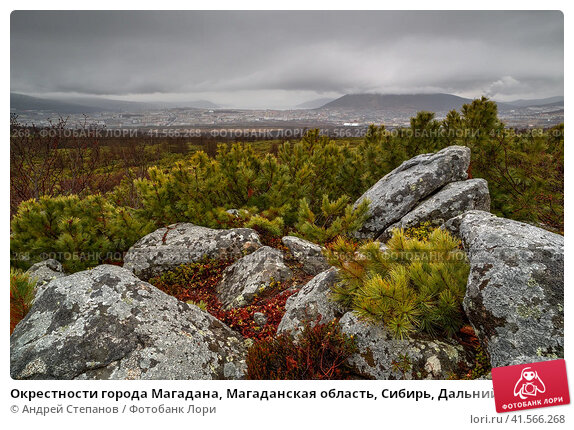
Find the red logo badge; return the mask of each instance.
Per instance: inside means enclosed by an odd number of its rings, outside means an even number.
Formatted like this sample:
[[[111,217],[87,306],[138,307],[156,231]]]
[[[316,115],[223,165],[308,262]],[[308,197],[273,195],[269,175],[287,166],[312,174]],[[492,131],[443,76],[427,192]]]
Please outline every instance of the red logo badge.
[[[565,361],[561,359],[527,364],[493,368],[492,377],[496,408],[497,412],[505,412],[561,405],[570,403]]]

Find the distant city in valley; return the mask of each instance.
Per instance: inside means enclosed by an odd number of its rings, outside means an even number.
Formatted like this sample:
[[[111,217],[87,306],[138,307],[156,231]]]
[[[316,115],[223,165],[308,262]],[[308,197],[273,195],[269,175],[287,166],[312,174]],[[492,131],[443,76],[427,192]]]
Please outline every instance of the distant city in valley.
[[[196,133],[208,133],[212,130],[225,129],[235,129],[247,132],[251,129],[273,134],[298,127],[305,128],[346,129],[348,138],[353,136],[353,130],[357,130],[357,135],[370,124],[383,124],[389,129],[408,126],[411,118],[420,110],[435,112],[435,118],[441,120],[452,109],[460,110],[463,104],[469,103],[473,100],[448,94],[417,94],[405,95],[351,94],[335,99],[324,99],[312,100],[289,109],[242,109],[226,108],[205,100],[175,103],[152,103],[130,102],[98,98],[64,99],[52,99],[28,96],[11,92],[11,113],[17,115],[20,123],[44,127],[61,117],[66,118],[68,126],[72,128],[85,123],[109,129],[164,129],[184,132],[190,128],[197,128]],[[543,99],[519,100],[498,103],[499,117],[507,126],[521,129],[549,127],[564,122],[564,97],[558,96]]]

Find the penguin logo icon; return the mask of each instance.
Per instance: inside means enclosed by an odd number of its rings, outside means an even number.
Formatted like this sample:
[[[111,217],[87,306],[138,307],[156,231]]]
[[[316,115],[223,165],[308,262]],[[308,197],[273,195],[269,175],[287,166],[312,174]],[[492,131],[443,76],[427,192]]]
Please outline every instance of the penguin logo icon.
[[[522,371],[519,379],[515,385],[514,390],[514,396],[519,397],[523,400],[529,397],[534,397],[538,395],[538,393],[545,393],[546,388],[543,382],[536,371],[533,370],[529,367],[525,367]]]

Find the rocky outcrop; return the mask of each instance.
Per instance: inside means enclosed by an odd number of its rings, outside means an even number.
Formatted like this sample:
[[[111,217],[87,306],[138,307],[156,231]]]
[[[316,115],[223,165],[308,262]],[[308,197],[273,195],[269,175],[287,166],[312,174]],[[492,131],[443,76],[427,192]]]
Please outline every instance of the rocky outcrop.
[[[341,328],[343,332],[354,338],[358,351],[349,358],[348,362],[358,374],[364,377],[374,379],[445,379],[458,375],[461,369],[470,366],[469,357],[461,345],[454,342],[450,343],[445,340],[434,340],[422,338],[395,339],[382,323],[372,323],[359,320],[353,312],[348,312],[340,320]]]
[[[250,253],[262,246],[258,235],[253,229],[241,228],[224,230],[212,229],[187,223],[178,223],[155,231],[143,237],[130,248],[124,258],[124,267],[130,270],[141,279],[146,280],[163,272],[171,270],[183,264],[187,264],[201,260],[202,258],[235,259]]]
[[[10,372],[13,379],[238,379],[244,377],[246,351],[241,337],[218,320],[195,306],[183,303],[135,277],[130,271],[116,266],[102,265],[88,271],[81,272],[53,281],[41,288],[29,313],[17,326],[10,338]]]
[[[398,221],[413,209],[420,201],[450,182],[465,180],[467,176],[467,171],[470,161],[470,149],[460,146],[451,146],[433,154],[423,154],[406,161],[382,178],[358,199],[355,206],[365,199],[370,201],[369,213],[370,217],[363,226],[356,234],[358,238],[375,238],[385,231],[389,226]]]
[[[282,242],[289,250],[296,261],[302,265],[302,270],[308,274],[312,275],[316,275],[326,270],[330,267],[322,253],[321,247],[318,245],[300,238],[293,236],[286,236],[282,238]]]
[[[471,268],[465,297],[463,303],[465,311],[483,346],[489,354],[492,366],[504,366],[548,359],[563,357],[564,337],[564,237],[527,224],[498,217],[484,211],[470,211],[447,222],[445,228],[459,235],[468,254]]]
[[[288,332],[295,334],[299,332],[303,327],[304,323],[308,322],[312,325],[319,321],[326,323],[343,314],[338,305],[329,299],[329,295],[331,288],[338,280],[337,269],[332,268],[317,275],[304,286],[297,294],[290,297],[286,302],[285,313],[278,327],[278,334]]]
[[[57,279],[68,275],[64,271],[61,263],[54,259],[47,259],[31,266],[26,272],[30,280],[35,282],[35,288],[37,289],[54,279]]]
[[[252,302],[256,295],[264,290],[274,282],[283,282],[289,279],[293,272],[284,264],[283,255],[280,250],[265,246],[240,259],[230,266],[225,269],[221,280],[217,287],[217,295],[222,304],[228,308],[232,308],[245,306]]]
[[[386,241],[391,238],[393,229],[405,229],[417,227],[426,222],[430,222],[431,227],[438,227],[448,220],[470,210],[475,210],[490,211],[490,197],[487,182],[483,179],[469,179],[471,180],[453,182],[446,185],[440,190],[423,201],[398,221],[389,227],[379,236],[379,240]]]

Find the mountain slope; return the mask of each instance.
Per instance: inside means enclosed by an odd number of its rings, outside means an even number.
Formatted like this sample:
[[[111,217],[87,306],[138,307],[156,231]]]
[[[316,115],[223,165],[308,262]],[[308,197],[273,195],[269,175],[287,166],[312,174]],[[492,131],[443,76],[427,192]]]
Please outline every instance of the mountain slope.
[[[16,111],[37,110],[53,112],[63,114],[83,113],[106,112],[137,112],[146,110],[178,108],[213,109],[219,108],[219,106],[207,100],[200,100],[184,102],[136,102],[93,97],[70,97],[55,99],[42,98],[29,96],[17,93],[11,93],[11,110]]]
[[[96,107],[83,105],[81,104],[34,97],[16,93],[10,93],[10,106],[12,111],[18,112],[30,110],[55,112],[63,114],[82,113],[91,113],[101,111]]]
[[[350,94],[341,97],[333,101],[322,106],[322,109],[351,109],[358,110],[362,109],[379,110],[394,110],[401,109],[437,111],[445,111],[453,109],[459,109],[463,104],[471,102],[472,100],[448,94],[415,94],[405,95],[383,94]]]
[[[518,107],[537,106],[542,106],[546,105],[551,106],[556,106],[564,103],[564,96],[556,96],[540,99],[522,99],[506,102],[505,104],[514,106]]]
[[[331,102],[335,100],[336,99],[330,98],[320,98],[312,100],[297,105],[296,104],[295,109],[315,109],[323,107],[326,104]]]

